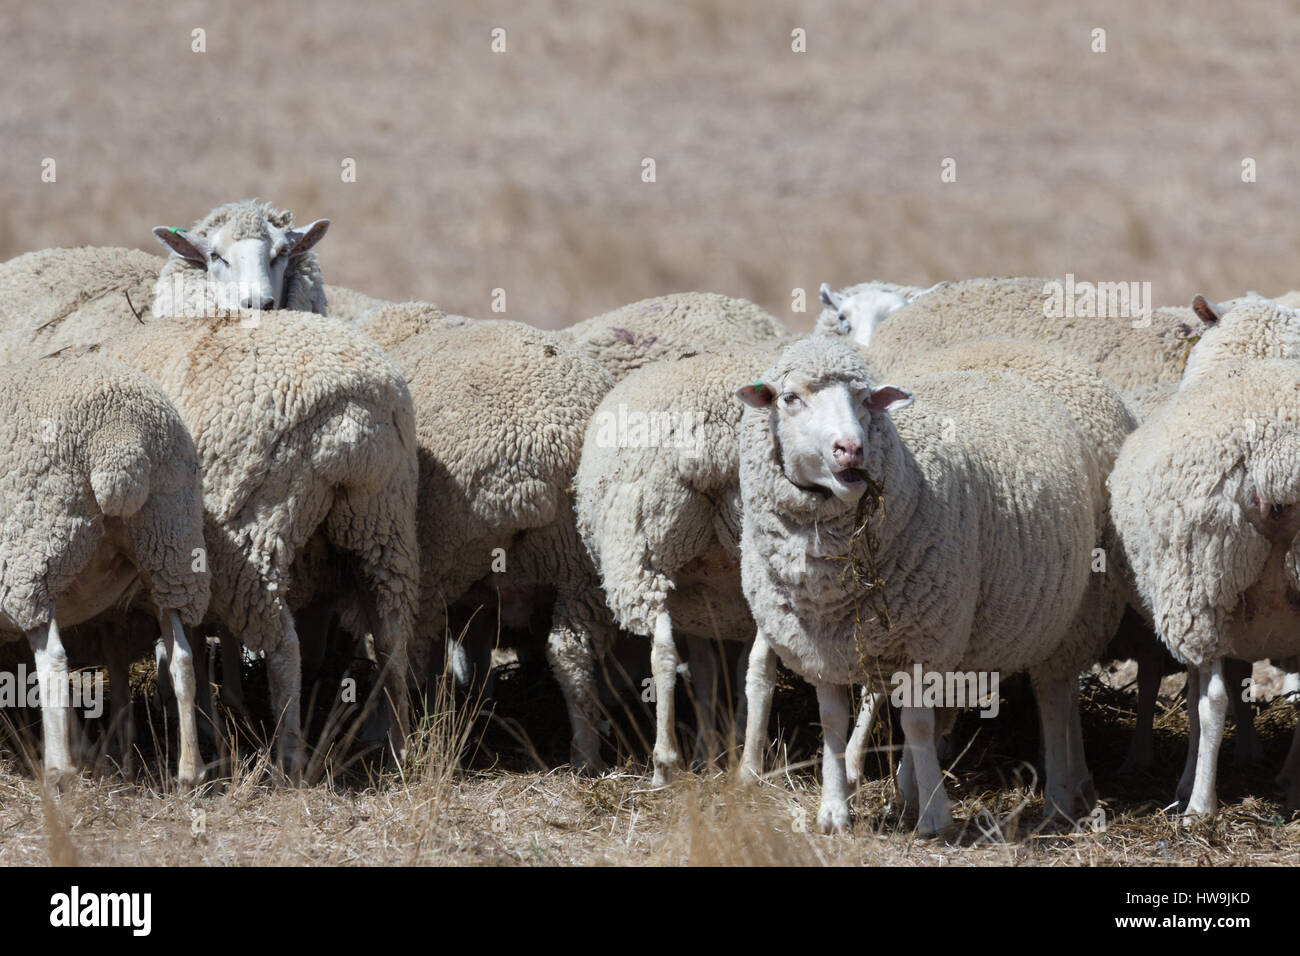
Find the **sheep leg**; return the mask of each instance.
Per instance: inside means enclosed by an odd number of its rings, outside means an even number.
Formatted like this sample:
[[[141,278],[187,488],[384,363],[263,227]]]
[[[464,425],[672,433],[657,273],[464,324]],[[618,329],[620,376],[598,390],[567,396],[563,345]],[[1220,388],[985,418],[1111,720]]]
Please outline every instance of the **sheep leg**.
[[[942,774],[935,747],[935,714],[933,709],[922,707],[905,707],[900,709],[900,716],[905,742],[905,758],[910,753],[917,792],[916,802],[919,807],[918,832],[925,836],[935,835],[951,826],[953,822],[949,800],[943,785]]]
[[[159,636],[155,641],[155,666],[156,672],[155,687],[155,701],[159,709],[164,712],[174,696],[174,692],[168,671],[168,659],[163,638]]]
[[[178,787],[183,790],[193,789],[201,780],[195,701],[196,695],[196,680],[193,656],[178,614],[175,610],[167,610],[162,632],[166,656],[169,662],[168,670],[176,693],[180,742],[177,776]]]
[[[1044,817],[1062,816],[1073,821],[1073,798],[1069,768],[1069,752],[1071,696],[1074,692],[1070,680],[1055,677],[1032,680],[1039,710],[1044,752]]]
[[[593,628],[580,623],[571,599],[561,595],[557,599],[553,610],[551,630],[547,642],[547,661],[563,692],[571,728],[571,762],[579,773],[601,773],[606,768],[601,756],[601,743],[598,724],[599,706],[596,673],[596,653]]]
[[[399,765],[405,760],[409,723],[408,660],[406,638],[395,614],[381,615],[375,612],[375,620],[370,624],[373,641],[375,660],[379,667],[376,692],[382,695],[377,723],[378,729],[374,736],[387,739],[390,753]]]
[[[1126,757],[1119,770],[1120,775],[1127,775],[1149,768],[1154,758],[1154,720],[1161,680],[1161,647],[1153,640],[1142,645],[1144,651],[1150,650],[1137,659],[1137,679],[1138,691],[1135,715],[1135,726]]]
[[[1225,658],[1224,663],[1224,676],[1236,730],[1236,741],[1234,764],[1240,770],[1262,760],[1262,748],[1254,727],[1254,712],[1246,693],[1252,677],[1253,667],[1251,662],[1235,658]]]
[[[735,701],[736,713],[736,720],[731,724],[726,746],[729,751],[734,750],[737,743],[737,733],[742,743],[748,719],[748,699],[744,691],[746,683],[745,676],[747,671],[750,646],[745,646],[736,658],[735,670],[730,688],[731,696]]]
[[[1176,790],[1176,800],[1181,808],[1186,809],[1191,797],[1195,777],[1200,736],[1200,710],[1199,706],[1200,692],[1199,668],[1192,666],[1187,669],[1185,692],[1186,696],[1186,706],[1189,728],[1185,765]]]
[[[300,716],[301,670],[299,644],[291,613],[282,607],[281,616],[283,635],[277,647],[266,654],[268,682],[273,712],[277,725],[276,731],[278,758],[284,771],[292,781],[301,777],[303,759]]]
[[[697,721],[697,733],[692,755],[692,765],[697,768],[705,766],[713,761],[719,750],[716,728],[718,714],[717,659],[718,648],[712,640],[690,636],[687,640],[690,656],[691,688]]]
[[[919,788],[917,783],[912,750],[903,745],[903,753],[897,769],[896,783],[903,805],[919,809],[920,805],[919,794]]]
[[[127,639],[106,639],[102,643],[105,658],[107,662],[111,695],[110,704],[110,753],[115,756],[123,776],[129,780],[135,778],[135,748],[134,715],[129,678],[130,651]]]
[[[1066,756],[1071,799],[1076,809],[1083,813],[1091,812],[1097,801],[1097,795],[1094,782],[1086,761],[1086,757],[1079,699],[1075,680],[1070,680],[1071,692],[1069,696],[1069,709],[1067,731],[1067,749]]]
[[[27,631],[27,638],[35,658],[41,700],[44,749],[44,767],[47,781],[60,787],[77,773],[70,751],[70,738],[73,714],[70,704],[69,670],[66,651],[62,643],[53,608],[51,608],[47,625]]]
[[[1289,750],[1277,779],[1279,784],[1285,788],[1286,794],[1285,814],[1288,819],[1300,808],[1300,723],[1297,724]]]
[[[654,771],[653,782],[656,787],[669,783],[680,762],[676,738],[674,694],[677,668],[679,661],[673,636],[670,614],[665,610],[656,617],[651,652],[651,662],[655,688],[656,714],[656,737],[653,755]]]
[[[742,782],[749,783],[758,781],[762,775],[762,761],[767,742],[767,731],[777,672],[776,658],[770,644],[761,631],[757,632],[749,653],[745,679],[747,710],[744,747],[742,759]]]
[[[822,792],[818,815],[818,825],[822,833],[843,832],[849,825],[849,800],[851,793],[847,778],[844,757],[850,719],[849,696],[844,686],[818,683],[816,688],[823,739],[823,769]]]
[[[872,691],[869,687],[863,686],[861,694],[861,702],[854,728],[846,749],[846,771],[849,784],[854,787],[860,785],[866,755],[870,742],[875,719],[887,696],[881,691]]]
[[[1228,692],[1225,684],[1222,659],[1208,664],[1202,664],[1199,669],[1199,690],[1197,707],[1199,712],[1200,734],[1196,756],[1196,767],[1191,797],[1184,815],[1189,818],[1215,814],[1217,807],[1216,781],[1218,756],[1223,734],[1228,704]]]

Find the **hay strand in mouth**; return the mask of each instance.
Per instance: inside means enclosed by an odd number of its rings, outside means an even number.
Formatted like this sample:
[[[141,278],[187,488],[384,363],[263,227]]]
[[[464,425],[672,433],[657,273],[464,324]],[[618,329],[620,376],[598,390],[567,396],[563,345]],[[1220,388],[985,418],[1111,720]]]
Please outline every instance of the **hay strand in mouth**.
[[[852,599],[854,610],[854,640],[861,670],[866,674],[869,656],[866,652],[862,603],[873,616],[868,623],[879,625],[889,632],[891,624],[884,591],[885,584],[878,567],[879,542],[877,531],[885,516],[884,485],[863,471],[866,488],[859,501],[847,552],[833,559],[844,561],[845,566],[839,577],[838,584]]]

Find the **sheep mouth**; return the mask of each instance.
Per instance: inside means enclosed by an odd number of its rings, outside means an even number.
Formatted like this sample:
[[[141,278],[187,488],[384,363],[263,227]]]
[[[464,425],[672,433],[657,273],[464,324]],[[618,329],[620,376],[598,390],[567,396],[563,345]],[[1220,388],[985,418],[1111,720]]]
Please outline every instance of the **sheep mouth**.
[[[859,468],[848,468],[833,473],[835,478],[840,484],[850,488],[859,488],[865,486],[867,480],[865,472]]]

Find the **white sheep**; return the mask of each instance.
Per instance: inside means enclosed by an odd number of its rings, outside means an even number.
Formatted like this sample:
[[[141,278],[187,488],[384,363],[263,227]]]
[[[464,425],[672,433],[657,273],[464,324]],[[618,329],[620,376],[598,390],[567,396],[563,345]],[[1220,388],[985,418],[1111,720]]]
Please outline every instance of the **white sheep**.
[[[1190,307],[1149,308],[1152,303],[1129,303],[1126,315],[1055,314],[1050,307],[1052,282],[1036,278],[983,278],[938,285],[896,313],[873,337],[868,351],[872,367],[888,378],[896,367],[911,367],[920,355],[960,343],[988,337],[1016,337],[1056,345],[1086,361],[1118,389],[1141,422],[1175,393],[1190,344],[1187,337],[1200,323]],[[1143,768],[1151,763],[1156,696],[1165,659],[1139,601],[1135,605],[1143,618],[1129,618],[1109,656],[1112,660],[1131,656],[1140,661],[1136,727],[1124,765],[1125,772]],[[1259,753],[1250,706],[1234,696],[1234,715],[1239,731],[1238,761],[1248,763]],[[1237,661],[1227,665],[1235,677],[1249,669],[1249,663]],[[1251,293],[1240,301],[1257,300],[1259,295]]]
[[[209,578],[204,561],[203,519],[198,461],[191,436],[162,390],[145,376],[119,363],[92,358],[61,358],[0,367],[0,640],[25,634],[34,652],[42,699],[46,775],[55,780],[76,773],[70,749],[71,711],[67,704],[68,658],[59,631],[96,619],[111,610],[134,606],[147,609],[162,627],[160,668],[170,671],[178,702],[180,745],[177,779],[182,788],[194,787],[201,778],[195,715],[196,679],[186,630],[200,623],[209,602]],[[129,705],[129,694],[114,686],[114,711]]]
[[[815,337],[788,345],[762,377],[736,393],[749,407],[741,424],[740,467],[743,506],[742,581],[759,630],[750,671],[770,671],[770,649],[817,687],[825,743],[823,791],[818,824],[829,831],[848,824],[848,790],[843,761],[849,709],[841,685],[860,682],[884,690],[887,674],[911,672],[914,663],[938,673],[1028,670],[1034,682],[1044,729],[1046,811],[1073,814],[1090,789],[1078,713],[1077,674],[1105,646],[1107,621],[1085,602],[1093,553],[1106,522],[1099,458],[1087,431],[1049,389],[1009,370],[941,372],[912,378],[906,388],[874,384],[863,356],[843,343]],[[936,713],[924,705],[900,708],[906,746],[898,780],[908,803],[919,806],[919,830],[932,834],[952,823],[935,749]],[[1091,413],[1112,423],[1091,433],[1124,433],[1126,412],[1121,399],[1085,368],[1054,349],[1043,348],[1025,371],[1056,366],[1054,390],[1080,389],[1075,407],[1089,407],[1089,396],[1105,398]],[[868,577],[867,586],[846,579],[846,566],[856,553]]]
[[[878,281],[868,281],[836,291],[824,282],[820,287],[820,298],[823,308],[814,325],[814,335],[843,335],[863,348],[868,347],[875,329],[888,317],[917,299],[949,284],[941,282],[927,288],[900,285]]]
[[[673,702],[678,656],[673,632],[692,638],[691,669],[700,716],[698,750],[709,746],[712,727],[712,656],[703,641],[718,639],[751,641],[755,627],[740,589],[738,558],[739,512],[737,433],[741,409],[732,398],[735,380],[762,371],[775,353],[774,346],[752,345],[716,350],[682,359],[661,361],[632,372],[602,399],[588,423],[574,486],[579,532],[598,570],[606,600],[618,624],[633,634],[652,637],[651,664],[655,683],[656,735],[653,757],[655,785],[666,784],[679,764]],[[765,713],[756,719],[751,711],[748,725],[766,727]]]
[[[586,354],[602,364],[617,382],[638,368],[664,359],[685,357],[712,348],[773,342],[789,334],[776,318],[749,301],[712,293],[689,292],[666,295],[642,300],[575,324],[560,333]]]
[[[49,248],[20,255],[0,265],[0,362],[34,359],[66,349],[86,348],[130,332],[147,321],[173,316],[234,316],[247,300],[251,309],[283,308],[325,313],[326,304],[319,264],[312,249],[324,235],[330,221],[318,220],[301,229],[292,228],[292,214],[250,200],[218,206],[188,230],[157,227],[154,235],[173,252],[167,260],[136,250],[112,247]],[[345,294],[345,304],[356,303]]]
[[[318,219],[301,228],[293,226],[293,214],[253,199],[228,203],[215,208],[189,228],[157,226],[152,233],[172,253],[158,278],[153,304],[154,316],[210,316],[232,311],[281,309],[326,314],[325,290],[318,261],[312,250],[331,225],[329,219]]]
[[[1158,409],[1126,443],[1110,480],[1115,522],[1142,597],[1167,648],[1188,667],[1189,719],[1193,737],[1180,790],[1188,816],[1211,815],[1217,808],[1215,783],[1226,708],[1239,689],[1227,686],[1223,660],[1229,656],[1252,660],[1293,655],[1300,647],[1295,637],[1300,594],[1295,571],[1297,536],[1300,531],[1300,472],[1294,435],[1300,416],[1300,313],[1265,299],[1241,302],[1226,315],[1199,296],[1193,303],[1205,329],[1192,349],[1176,396]],[[1300,806],[1300,788],[1293,772],[1294,747],[1282,774],[1288,779],[1288,808]]]
[[[267,658],[272,704],[281,727],[278,750],[291,775],[300,769],[299,697],[301,677],[299,641],[293,614],[320,592],[337,592],[349,601],[354,619],[371,635],[382,674],[377,692],[386,696],[391,748],[402,755],[406,711],[407,649],[417,604],[417,555],[415,508],[418,480],[414,421],[410,395],[399,370],[376,344],[342,324],[316,315],[282,311],[271,321],[249,324],[209,319],[172,319],[111,340],[100,351],[145,372],[166,391],[193,435],[202,469],[205,529],[213,589],[209,615],[224,630]]]
[[[469,599],[473,588],[495,591],[504,607],[531,607],[551,596],[554,600],[546,655],[564,694],[573,731],[572,760],[580,770],[601,768],[596,662],[609,643],[612,627],[593,568],[577,537],[570,492],[588,418],[612,383],[606,370],[554,333],[507,321],[447,322],[403,338],[390,353],[408,381],[415,410],[419,460],[420,615],[411,657],[417,674],[426,676],[434,648],[443,647],[449,607]],[[469,649],[470,656],[487,657],[488,645]],[[460,679],[468,679],[467,666],[456,666]]]

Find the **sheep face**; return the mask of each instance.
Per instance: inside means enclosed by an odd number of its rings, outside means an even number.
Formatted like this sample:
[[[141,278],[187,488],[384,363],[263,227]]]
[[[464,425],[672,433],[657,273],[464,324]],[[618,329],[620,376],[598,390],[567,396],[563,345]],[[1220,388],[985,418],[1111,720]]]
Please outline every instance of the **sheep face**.
[[[283,230],[260,216],[252,230],[245,218],[233,218],[208,237],[165,227],[156,227],[153,234],[176,255],[205,267],[217,306],[223,309],[235,310],[242,309],[267,310],[279,308],[284,301],[286,269],[291,259],[304,254],[316,245],[328,229],[329,220],[317,220],[304,228]]]
[[[908,304],[908,299],[896,292],[879,289],[866,289],[850,296],[830,289],[828,285],[823,284],[820,291],[821,299],[824,307],[819,326],[833,329],[859,346],[867,347],[874,331],[885,319]]]
[[[785,476],[798,487],[820,489],[845,502],[854,502],[865,492],[864,449],[871,414],[880,414],[910,404],[913,395],[900,388],[888,385],[873,389],[861,379],[850,381],[837,378],[810,378],[793,372],[777,383],[754,383],[739,390],[737,396],[751,407],[771,409],[771,432]]]

